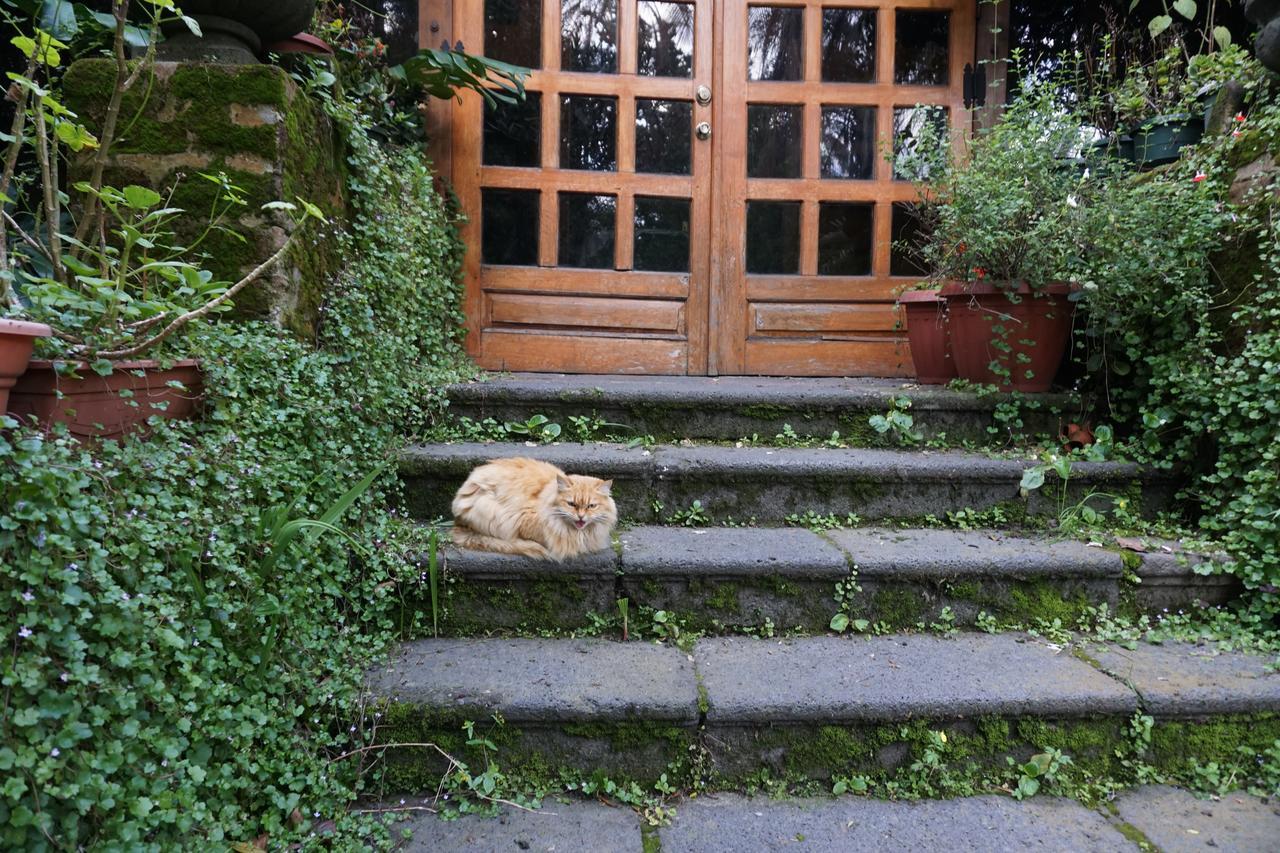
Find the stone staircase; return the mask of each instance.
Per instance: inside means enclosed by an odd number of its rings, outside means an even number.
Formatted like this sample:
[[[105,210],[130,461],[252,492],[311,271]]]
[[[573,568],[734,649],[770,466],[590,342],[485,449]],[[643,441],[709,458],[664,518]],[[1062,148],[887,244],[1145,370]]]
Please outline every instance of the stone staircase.
[[[451,395],[456,412],[511,421],[591,414],[670,442],[647,447],[599,443],[447,444],[409,448],[402,458],[406,508],[423,522],[445,517],[452,493],[475,464],[500,456],[531,455],[575,472],[612,478],[622,520],[615,550],[562,564],[444,549],[441,636],[408,641],[366,680],[385,713],[378,735],[385,743],[432,743],[467,754],[462,722],[474,721],[498,747],[503,769],[546,781],[558,771],[640,781],[698,778],[735,788],[767,777],[795,782],[895,773],[931,747],[990,768],[1056,746],[1100,777],[1115,769],[1136,713],[1153,717],[1150,762],[1170,768],[1243,746],[1264,747],[1280,734],[1280,680],[1264,659],[1175,644],[1127,649],[1107,642],[1067,648],[1029,634],[974,631],[1058,619],[1065,625],[1091,605],[1130,615],[1229,600],[1236,592],[1229,581],[1195,574],[1193,560],[1153,544],[1146,553],[1052,537],[1042,522],[1059,511],[1054,497],[1018,493],[1025,461],[954,451],[729,446],[715,443],[783,429],[819,435],[885,410],[894,396],[909,395],[917,426],[932,435],[985,435],[1002,400],[876,381],[703,379],[525,376],[459,387]],[[1072,502],[1094,493],[1126,497],[1146,512],[1166,504],[1177,484],[1171,479],[1129,464],[1077,464],[1067,491]],[[435,754],[407,748],[388,752],[390,788],[407,792],[433,791],[444,765]],[[993,529],[951,529],[936,523],[947,515],[998,523]],[[1042,398],[1043,426],[1056,422],[1063,399]],[[628,600],[628,642],[623,642],[619,599]],[[808,512],[814,530],[783,525]],[[429,600],[405,604],[429,614]]]

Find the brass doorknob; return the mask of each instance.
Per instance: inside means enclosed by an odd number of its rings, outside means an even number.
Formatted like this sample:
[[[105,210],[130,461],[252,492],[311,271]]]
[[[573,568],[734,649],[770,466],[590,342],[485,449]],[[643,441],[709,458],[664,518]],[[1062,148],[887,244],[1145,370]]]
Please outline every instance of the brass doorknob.
[[[705,140],[709,138],[711,134],[711,125],[705,121],[698,124],[695,129],[695,132],[699,140]]]
[[[709,105],[713,97],[710,88],[705,85],[699,85],[696,90],[695,97],[698,104],[704,106]]]

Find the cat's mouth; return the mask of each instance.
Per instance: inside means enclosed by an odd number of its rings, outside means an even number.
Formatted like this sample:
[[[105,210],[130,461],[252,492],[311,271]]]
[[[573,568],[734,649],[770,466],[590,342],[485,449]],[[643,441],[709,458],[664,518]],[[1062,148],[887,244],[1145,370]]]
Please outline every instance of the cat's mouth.
[[[584,519],[575,519],[573,522],[574,527],[579,530],[583,529],[587,523]]]

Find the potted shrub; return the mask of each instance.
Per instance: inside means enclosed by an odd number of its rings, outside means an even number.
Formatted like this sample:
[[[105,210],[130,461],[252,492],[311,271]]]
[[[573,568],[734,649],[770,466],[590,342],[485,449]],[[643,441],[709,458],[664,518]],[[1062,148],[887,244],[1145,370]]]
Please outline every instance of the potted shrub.
[[[81,436],[116,437],[154,416],[189,416],[200,393],[198,366],[186,357],[183,335],[191,326],[230,308],[230,300],[282,258],[298,238],[306,219],[323,216],[312,204],[274,202],[264,207],[290,215],[295,226],[290,237],[269,258],[235,282],[219,281],[203,268],[199,245],[212,230],[223,228],[229,212],[245,204],[240,190],[223,175],[201,175],[198,179],[216,183],[215,201],[202,234],[181,242],[175,228],[184,211],[167,205],[161,193],[144,186],[109,187],[103,180],[124,92],[145,78],[154,53],[131,65],[123,60],[128,2],[115,5],[117,76],[99,140],[44,87],[60,65],[62,44],[45,32],[14,41],[27,58],[26,72],[15,79],[15,114],[0,181],[0,194],[17,198],[13,214],[5,210],[6,240],[0,242],[0,267],[5,278],[3,313],[10,319],[33,320],[50,326],[50,335],[37,345],[39,355],[10,393],[9,410],[19,416],[36,416],[42,423],[63,422]],[[59,192],[61,161],[91,156],[84,166],[90,177]],[[15,172],[28,147],[38,169],[26,180]],[[150,4],[152,44],[163,19],[159,4]]]
[[[904,312],[909,345],[917,380],[923,384],[945,384],[958,376],[955,361],[952,355],[945,299],[938,288],[906,290],[899,296],[898,301]]]
[[[27,370],[36,339],[50,336],[53,332],[47,325],[17,320],[0,318],[0,414],[6,411],[11,389],[15,383]]]
[[[920,252],[946,303],[952,354],[960,378],[1022,391],[1048,390],[1069,343],[1074,305],[1063,277],[1076,250],[1072,227],[1096,180],[1063,168],[1057,154],[1078,144],[1082,121],[1062,109],[1048,86],[1029,86],[1007,109],[1000,123],[974,137],[965,156],[957,156],[945,134],[926,139],[905,165],[906,174],[922,178],[919,208],[930,223]]]
[[[1187,74],[1187,61],[1182,43],[1172,43],[1150,64],[1133,66],[1117,86],[1114,94],[1117,115],[1132,128],[1130,132],[1134,142],[1134,161],[1140,166],[1149,167],[1175,161],[1181,156],[1182,149],[1198,143],[1204,135],[1204,109],[1199,103]]]
[[[257,62],[265,47],[307,30],[316,9],[316,0],[275,0],[271,2],[251,3],[240,0],[186,0],[178,4],[185,17],[164,21],[165,41],[161,49],[161,58],[167,61],[208,61],[232,64],[251,64]]]

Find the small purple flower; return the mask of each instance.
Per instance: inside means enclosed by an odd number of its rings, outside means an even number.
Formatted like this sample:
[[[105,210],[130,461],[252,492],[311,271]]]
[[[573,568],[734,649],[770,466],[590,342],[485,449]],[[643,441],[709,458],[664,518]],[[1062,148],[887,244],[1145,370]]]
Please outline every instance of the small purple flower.
[[[35,597],[32,591],[28,589],[22,595],[22,597],[25,602],[29,602],[33,601]]]
[[[60,680],[65,683],[69,680],[69,673],[64,671],[59,676]]]
[[[122,600],[126,602],[130,601],[131,597],[129,593],[125,592],[126,593],[122,593]]]
[[[19,629],[18,633],[19,637],[26,639],[31,637],[34,633],[28,627],[24,625]]]
[[[50,752],[51,757],[57,758],[60,754],[60,750],[55,747]]]

